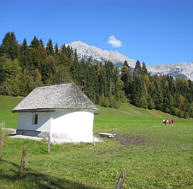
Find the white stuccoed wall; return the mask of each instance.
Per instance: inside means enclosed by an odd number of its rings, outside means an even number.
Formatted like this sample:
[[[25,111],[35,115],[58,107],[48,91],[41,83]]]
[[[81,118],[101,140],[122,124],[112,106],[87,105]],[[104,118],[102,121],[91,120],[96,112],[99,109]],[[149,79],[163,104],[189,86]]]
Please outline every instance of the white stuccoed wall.
[[[51,131],[52,137],[56,138],[60,138],[65,139],[66,142],[92,142],[93,140],[93,129],[94,113],[81,111],[73,112],[65,112],[57,111],[52,113],[51,127]]]
[[[21,112],[23,113],[18,113],[18,129],[29,130],[35,130],[39,131],[48,132],[50,131],[51,121],[51,112],[40,112],[36,113],[38,114],[38,124],[33,124],[32,119],[33,113],[27,112]]]
[[[18,114],[18,129],[25,130],[34,130],[44,132],[49,132],[51,133],[51,137],[61,139],[65,142],[93,142],[93,129],[94,113],[81,111],[73,112],[55,111],[57,112],[37,112],[38,116],[38,124],[33,124],[32,119],[33,113],[27,112],[23,112]]]

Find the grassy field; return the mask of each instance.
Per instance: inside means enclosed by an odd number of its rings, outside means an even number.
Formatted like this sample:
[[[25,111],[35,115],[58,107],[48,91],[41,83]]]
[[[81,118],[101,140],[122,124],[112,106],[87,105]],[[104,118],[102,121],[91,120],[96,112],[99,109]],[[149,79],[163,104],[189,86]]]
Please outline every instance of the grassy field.
[[[3,122],[5,122],[6,125],[4,125],[8,128],[16,128],[17,126],[17,114],[13,113],[11,113],[11,111],[22,99],[22,97],[14,97],[4,96],[0,96],[0,123]]]
[[[75,144],[51,145],[51,153],[47,155],[47,147],[45,142],[36,142],[28,140],[5,138],[2,157],[0,161],[0,188],[74,188],[84,188],[88,189],[101,188],[115,188],[115,186],[121,171],[125,170],[127,175],[122,188],[193,188],[193,119],[184,120],[155,110],[144,110],[124,103],[119,110],[100,107],[100,114],[95,116],[95,136],[99,132],[114,132],[120,135],[124,140],[119,141],[105,138],[103,143],[96,143],[95,147],[90,144]],[[22,98],[4,97],[0,95],[0,119],[6,123],[6,127],[17,128],[17,115],[9,112]],[[26,168],[22,176],[18,174],[19,166],[21,159],[21,155],[23,146],[27,147],[27,157]],[[167,119],[174,119],[175,123],[173,127],[166,127],[162,125],[162,118]]]

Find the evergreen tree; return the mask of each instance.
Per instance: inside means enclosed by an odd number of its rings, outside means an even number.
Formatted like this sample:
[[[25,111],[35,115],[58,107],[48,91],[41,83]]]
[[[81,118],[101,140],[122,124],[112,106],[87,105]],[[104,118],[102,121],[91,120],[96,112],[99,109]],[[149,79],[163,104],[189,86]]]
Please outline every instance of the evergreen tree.
[[[147,74],[148,74],[148,73],[145,63],[143,62],[141,70],[142,74],[145,74],[143,75]]]
[[[155,108],[155,104],[152,98],[150,97],[148,97],[148,108],[150,109],[154,109]]]
[[[23,70],[26,68],[28,68],[29,70],[30,65],[32,61],[33,60],[30,60],[28,49],[27,43],[26,39],[24,39],[22,44],[20,48],[19,62]]]
[[[131,82],[131,74],[130,67],[128,65],[127,61],[125,61],[121,69],[121,80],[122,80],[124,84],[124,88],[123,88],[125,92],[125,93],[128,97],[129,92],[130,94]]]
[[[55,74],[53,74],[52,78],[52,82],[55,83],[59,84],[58,83],[70,82],[72,80],[71,78],[71,74],[70,76],[68,68],[64,65],[58,65],[56,68]]]
[[[139,77],[136,76],[136,78],[135,76],[131,86],[131,103],[137,106],[139,106],[139,101],[142,91],[142,83]]]
[[[47,55],[52,55],[53,57],[54,53],[54,49],[53,46],[52,41],[50,38],[49,40],[46,47]]]
[[[134,70],[134,74],[133,72],[134,77],[137,76],[138,76],[142,73],[141,66],[140,62],[137,60]]]
[[[67,54],[67,49],[65,44],[64,43],[61,47],[61,52],[65,54],[66,56]]]
[[[18,57],[18,44],[16,40],[15,34],[13,32],[9,33],[11,32],[8,32],[3,39],[3,41],[1,47],[1,55],[5,54],[7,57],[12,59],[12,60]]]
[[[121,69],[121,79],[125,84],[129,81],[127,80],[130,80],[130,76],[131,72],[130,74],[130,69],[128,65],[127,61],[125,61]]]
[[[57,42],[54,47],[54,51],[55,55],[58,55],[58,51],[59,53]]]
[[[39,46],[45,47],[44,46],[44,44],[42,39],[40,39],[39,42]]]
[[[33,49],[38,49],[40,42],[35,35],[33,39],[31,42],[30,47],[35,48]]]
[[[5,67],[7,60],[8,59],[4,56],[0,56],[0,87],[1,85],[4,81],[5,81],[8,76],[7,73],[7,69],[6,71]],[[3,91],[1,91],[2,93],[0,94],[3,94]]]

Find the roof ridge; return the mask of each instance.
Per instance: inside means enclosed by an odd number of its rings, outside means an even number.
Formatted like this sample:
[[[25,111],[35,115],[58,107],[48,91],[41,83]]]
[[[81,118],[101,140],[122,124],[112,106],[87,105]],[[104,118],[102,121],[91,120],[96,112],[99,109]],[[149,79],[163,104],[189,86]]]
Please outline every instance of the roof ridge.
[[[68,84],[74,84],[74,82],[65,82],[67,83],[54,84],[50,84],[41,86],[34,88],[34,89],[46,87],[58,86]]]

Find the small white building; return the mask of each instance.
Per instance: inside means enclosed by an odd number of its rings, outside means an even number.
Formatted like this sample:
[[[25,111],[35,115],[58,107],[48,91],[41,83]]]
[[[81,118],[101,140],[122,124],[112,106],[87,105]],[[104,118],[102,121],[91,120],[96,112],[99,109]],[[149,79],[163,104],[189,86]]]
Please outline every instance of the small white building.
[[[18,128],[16,134],[21,135],[44,137],[48,138],[48,134],[49,135],[54,138],[65,140],[65,142],[93,142],[93,127],[94,115],[98,110],[96,107],[80,89],[73,83],[66,83],[57,85],[45,86],[36,88],[17,105],[12,111],[18,113]]]

